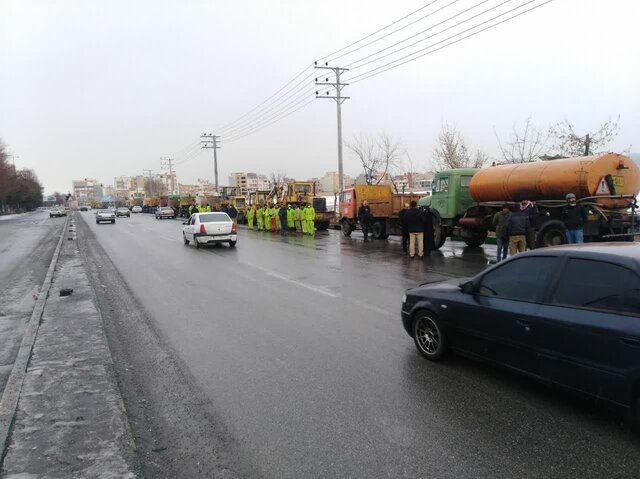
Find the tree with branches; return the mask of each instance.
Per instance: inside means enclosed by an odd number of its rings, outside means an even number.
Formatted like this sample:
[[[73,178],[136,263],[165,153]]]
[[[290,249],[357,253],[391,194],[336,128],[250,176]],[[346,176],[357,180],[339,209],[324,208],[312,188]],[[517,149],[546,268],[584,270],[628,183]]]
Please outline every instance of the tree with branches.
[[[355,135],[351,141],[345,142],[345,145],[360,162],[365,176],[366,185],[375,185],[379,184],[387,177],[397,164],[403,149],[400,140],[393,139],[390,135],[385,132],[380,133],[376,138],[361,132],[359,135]]]
[[[469,149],[462,134],[456,126],[444,123],[437,139],[436,145],[433,152],[433,162],[436,170],[440,170],[471,167],[478,168],[487,162],[488,157],[479,149],[472,153]]]
[[[598,129],[582,134],[578,134],[575,130],[574,125],[570,123],[567,119],[558,123],[550,128],[549,134],[554,140],[553,149],[563,155],[568,157],[581,156],[588,156],[601,153],[601,149],[615,139],[619,132],[619,122],[620,118],[619,116],[614,120],[609,119],[601,125]]]
[[[536,161],[544,152],[549,136],[549,132],[539,128],[532,124],[532,118],[530,114],[522,128],[518,128],[514,122],[511,133],[509,137],[506,141],[502,141],[495,130],[494,131],[504,162],[509,163],[523,163]]]

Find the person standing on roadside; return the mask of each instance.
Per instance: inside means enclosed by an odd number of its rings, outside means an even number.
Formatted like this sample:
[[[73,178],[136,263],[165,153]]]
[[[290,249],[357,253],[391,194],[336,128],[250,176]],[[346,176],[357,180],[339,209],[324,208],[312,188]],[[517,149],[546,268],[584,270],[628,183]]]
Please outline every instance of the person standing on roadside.
[[[434,235],[433,216],[430,207],[426,205],[420,208],[423,217],[424,229],[424,236],[423,240],[424,254],[430,256],[432,250],[435,250],[435,240]]]
[[[561,218],[567,230],[567,239],[569,243],[584,243],[584,235],[583,228],[587,220],[587,212],[583,205],[577,204],[576,194],[570,193],[566,195],[567,204],[563,209],[561,213]]]
[[[250,207],[247,211],[247,223],[249,231],[254,229],[254,222],[256,210],[255,209],[255,205]]]
[[[303,232],[302,227],[302,205],[300,204],[295,207],[293,215],[295,225],[296,233],[301,233]]]
[[[370,231],[372,218],[371,210],[368,204],[368,200],[363,200],[361,205],[358,211],[358,220],[361,225],[364,237],[364,242],[368,242],[368,236]]]
[[[287,233],[289,229],[288,217],[288,213],[286,205],[282,203],[279,209],[280,229],[282,235],[283,233],[283,235]]]
[[[534,202],[528,200],[524,200],[520,202],[520,209],[526,212],[529,218],[529,225],[527,230],[526,237],[527,248],[531,250],[535,248],[535,240],[536,232],[535,228],[536,222],[539,212],[537,207]]]
[[[496,232],[497,254],[497,263],[507,258],[509,243],[507,231],[507,222],[511,213],[509,204],[506,203],[502,205],[502,210],[494,214],[492,222]]]
[[[260,204],[256,210],[256,219],[258,230],[258,231],[262,231],[264,228],[264,217],[263,208]]]
[[[421,211],[417,208],[417,204],[415,201],[411,201],[410,208],[406,214],[406,218],[409,235],[409,255],[411,258],[415,257],[416,249],[417,244],[418,255],[421,259],[424,254],[424,217]]]
[[[528,229],[530,226],[530,219],[527,211],[516,207],[515,211],[512,211],[507,219],[507,234],[509,238],[509,255],[512,256],[517,253],[526,251],[526,237]]]
[[[228,214],[234,223],[237,223],[238,212],[234,205],[230,205],[230,206],[228,209]]]
[[[409,237],[409,233],[407,221],[406,217],[410,207],[409,203],[404,203],[404,207],[399,213],[399,218],[401,227],[402,239],[402,247],[403,253],[406,257],[408,255]]]
[[[295,230],[294,210],[291,204],[290,204],[288,205],[287,206],[287,220],[288,230],[291,231],[295,231]]]

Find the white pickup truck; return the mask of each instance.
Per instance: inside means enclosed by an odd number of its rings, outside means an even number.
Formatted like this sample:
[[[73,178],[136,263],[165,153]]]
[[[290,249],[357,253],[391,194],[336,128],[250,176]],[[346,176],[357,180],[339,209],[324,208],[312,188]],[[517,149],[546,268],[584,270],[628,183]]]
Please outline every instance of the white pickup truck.
[[[183,222],[183,240],[185,245],[189,245],[192,242],[197,249],[201,246],[219,243],[228,243],[230,247],[234,247],[237,242],[237,225],[225,212],[208,212],[206,213],[193,213],[187,222]]]

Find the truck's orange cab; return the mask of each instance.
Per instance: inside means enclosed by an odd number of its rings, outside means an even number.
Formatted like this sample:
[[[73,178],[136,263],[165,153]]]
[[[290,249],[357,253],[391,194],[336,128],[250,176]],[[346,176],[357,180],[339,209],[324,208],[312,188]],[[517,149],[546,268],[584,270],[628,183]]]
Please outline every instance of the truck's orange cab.
[[[341,218],[349,218],[354,219],[357,215],[357,205],[355,195],[355,188],[345,189],[341,194],[340,199],[340,214]]]

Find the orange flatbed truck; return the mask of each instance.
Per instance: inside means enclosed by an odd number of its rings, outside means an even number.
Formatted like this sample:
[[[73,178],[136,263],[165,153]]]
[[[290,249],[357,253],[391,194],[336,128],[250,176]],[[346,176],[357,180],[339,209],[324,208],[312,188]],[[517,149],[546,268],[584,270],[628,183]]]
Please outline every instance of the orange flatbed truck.
[[[358,226],[358,210],[364,200],[367,200],[373,217],[372,224],[372,236],[377,239],[385,239],[391,234],[401,234],[401,228],[399,214],[404,204],[419,200],[422,195],[414,194],[402,194],[394,193],[391,185],[356,185],[341,192],[340,197],[340,222],[342,231],[345,236],[349,236]]]

